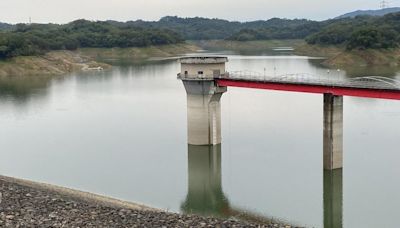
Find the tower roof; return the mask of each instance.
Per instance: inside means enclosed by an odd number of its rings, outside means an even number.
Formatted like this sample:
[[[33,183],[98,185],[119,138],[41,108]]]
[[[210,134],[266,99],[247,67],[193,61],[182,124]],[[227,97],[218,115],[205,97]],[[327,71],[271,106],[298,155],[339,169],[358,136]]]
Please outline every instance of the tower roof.
[[[180,63],[185,64],[216,64],[229,62],[227,57],[215,56],[199,56],[197,57],[184,57],[180,59]]]

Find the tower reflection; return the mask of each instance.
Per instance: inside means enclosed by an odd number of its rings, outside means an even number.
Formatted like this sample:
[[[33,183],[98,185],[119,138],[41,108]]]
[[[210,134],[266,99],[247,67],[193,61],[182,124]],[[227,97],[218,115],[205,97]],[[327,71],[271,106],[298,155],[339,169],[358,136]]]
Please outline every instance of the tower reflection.
[[[181,207],[182,211],[186,213],[223,217],[229,216],[230,212],[230,204],[222,189],[221,166],[221,144],[213,146],[202,146],[188,145],[188,192],[185,200]]]
[[[197,214],[206,216],[227,217],[233,217],[249,221],[265,223],[278,220],[269,218],[232,206],[223,191],[222,184],[221,161],[221,144],[214,146],[202,146],[188,145],[188,192],[184,202],[182,203],[181,208],[182,212],[189,214]],[[336,169],[334,170],[324,170],[323,181],[323,228],[342,228],[342,214],[343,194],[342,169]]]

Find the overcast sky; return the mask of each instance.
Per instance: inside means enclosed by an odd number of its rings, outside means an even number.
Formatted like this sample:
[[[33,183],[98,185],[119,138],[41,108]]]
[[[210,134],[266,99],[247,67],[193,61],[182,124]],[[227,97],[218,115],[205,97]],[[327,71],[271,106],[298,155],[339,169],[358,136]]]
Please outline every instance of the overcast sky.
[[[43,23],[51,22],[58,23],[64,23],[82,18],[92,20],[106,20],[110,19],[114,20],[123,21],[140,19],[147,20],[157,20],[162,17],[168,15],[175,15],[183,17],[192,17],[197,16],[241,21],[260,20],[268,19],[273,17],[290,18],[304,18],[318,20],[322,20],[334,17],[344,13],[359,9],[378,9],[380,0],[0,0],[0,21],[12,23],[23,22],[28,22],[31,16],[32,22]],[[392,0],[392,6],[400,5],[398,0]]]

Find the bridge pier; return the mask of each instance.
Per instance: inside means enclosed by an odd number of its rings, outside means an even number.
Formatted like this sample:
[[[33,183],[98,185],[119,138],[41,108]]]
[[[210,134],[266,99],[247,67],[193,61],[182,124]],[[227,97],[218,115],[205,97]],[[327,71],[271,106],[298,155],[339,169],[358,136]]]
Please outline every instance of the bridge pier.
[[[184,85],[187,93],[187,109],[188,131],[188,143],[191,145],[217,145],[221,143],[221,111],[220,100],[223,93],[227,91],[227,87],[220,87],[215,84],[214,80],[183,80]]]
[[[323,165],[325,170],[329,170],[340,169],[343,167],[343,96],[338,96],[330,94],[324,94],[324,111],[323,142]]]

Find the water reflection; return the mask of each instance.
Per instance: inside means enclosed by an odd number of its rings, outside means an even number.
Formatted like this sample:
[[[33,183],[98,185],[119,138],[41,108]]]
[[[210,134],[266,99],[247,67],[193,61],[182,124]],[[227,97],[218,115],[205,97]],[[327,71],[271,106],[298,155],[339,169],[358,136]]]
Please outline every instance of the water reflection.
[[[149,61],[132,64],[133,63],[123,65],[120,67],[115,67],[111,70],[81,72],[74,74],[67,75],[62,77],[56,76],[24,76],[6,77],[0,78],[0,102],[10,100],[18,104],[25,104],[32,103],[31,98],[45,98],[49,96],[49,92],[52,86],[66,82],[63,84],[72,84],[76,83],[77,86],[92,84],[96,86],[99,84],[109,85],[116,77],[116,75],[121,75],[125,77],[131,76],[150,77],[153,75],[157,76],[159,74],[161,75],[171,67],[171,62],[176,62],[172,60],[161,60],[157,61]]]
[[[188,145],[188,192],[185,200],[180,207],[182,211],[187,214],[194,214],[224,218],[235,217],[242,220],[257,222],[268,223],[274,220],[256,213],[232,206],[223,191],[222,185],[221,162],[221,144],[213,146],[202,146]]]
[[[222,102],[224,143],[216,162],[209,153],[203,160],[190,153],[198,148],[186,145],[186,98],[182,83],[175,78],[180,65],[171,60],[168,64],[158,63],[126,67],[114,67],[111,71],[79,73],[59,79],[36,82],[31,78],[20,79],[14,78],[1,79],[0,112],[0,142],[1,148],[0,173],[7,175],[60,185],[171,210],[230,216],[236,211],[252,211],[269,217],[273,216],[311,227],[348,227],[396,227],[400,186],[397,179],[400,168],[395,162],[399,160],[398,145],[400,107],[398,102],[372,99],[345,98],[345,130],[344,147],[347,173],[343,184],[347,186],[344,192],[343,217],[337,213],[342,197],[335,194],[340,187],[333,175],[328,185],[323,185],[321,121],[322,112],[321,97],[315,95],[239,89],[232,89]],[[276,65],[277,75],[289,72],[326,73],[327,69],[309,64],[309,60],[288,58],[292,63],[276,58],[253,58],[251,62],[247,61],[248,57],[237,56],[229,61],[229,70],[247,69],[262,72],[265,67],[269,76]],[[186,170],[189,164],[190,186],[186,186]],[[27,111],[19,109],[18,99],[23,102]],[[206,147],[205,154],[216,149]],[[209,181],[200,185],[202,178]],[[346,74],[343,70],[334,74]]]
[[[17,103],[29,103],[31,96],[40,97],[45,97],[47,94],[47,90],[46,90],[49,86],[52,79],[51,77],[10,77],[8,78],[0,78],[0,100],[12,100]]]
[[[349,67],[345,68],[347,75],[351,77],[374,76],[394,77],[395,77],[399,75],[400,69],[399,67],[381,66],[374,66],[372,67]]]
[[[188,192],[185,200],[181,207],[182,211],[186,213],[193,214],[210,215],[222,217],[229,216],[229,211],[230,205],[228,200],[224,194],[222,189],[221,168],[221,145],[213,146],[200,146],[188,145]]]
[[[221,167],[221,145],[213,146],[200,146],[188,145],[188,192],[185,200],[181,205],[181,209],[184,213],[191,214],[197,214],[207,216],[213,216],[226,218],[229,217],[235,217],[249,221],[270,222],[274,220],[257,214],[232,206],[224,192],[223,193]],[[342,223],[343,205],[343,192],[342,169],[336,169],[334,170],[324,170],[323,179],[323,220],[324,228],[339,228],[343,227]]]
[[[324,228],[339,228],[343,227],[342,223],[343,205],[343,184],[342,173],[343,173],[342,169],[337,169],[333,170],[325,170],[324,173],[323,189],[324,193],[323,195],[324,213]]]
[[[396,66],[388,66],[384,65],[380,66],[350,66],[344,67],[340,69],[340,72],[334,73],[336,72],[334,71],[338,69],[332,69],[332,67],[327,66],[322,63],[326,60],[324,59],[315,59],[312,58],[308,59],[309,64],[315,68],[327,71],[329,70],[331,75],[333,73],[342,75],[348,77],[352,77],[373,76],[394,77],[399,76],[400,72],[400,67]],[[323,71],[321,72],[324,73]]]

